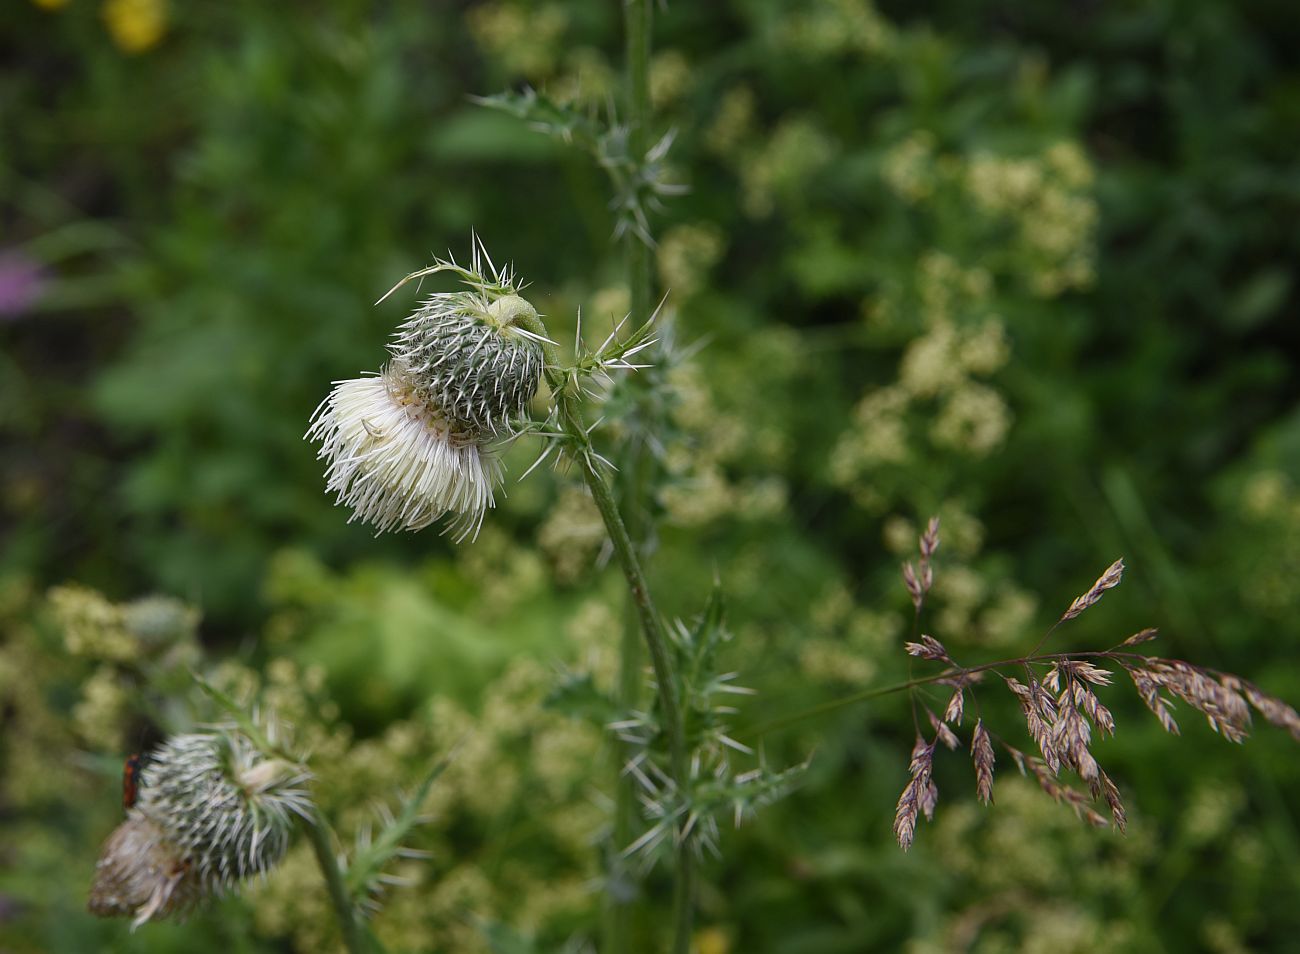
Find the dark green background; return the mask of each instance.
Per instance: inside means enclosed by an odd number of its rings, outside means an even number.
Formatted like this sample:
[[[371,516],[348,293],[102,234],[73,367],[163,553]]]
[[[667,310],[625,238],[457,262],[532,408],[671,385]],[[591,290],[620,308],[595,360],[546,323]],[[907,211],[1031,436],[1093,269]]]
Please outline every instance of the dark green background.
[[[1096,649],[1148,624],[1163,630],[1155,650],[1242,674],[1282,697],[1299,700],[1300,357],[1300,23],[1290,2],[881,3],[673,2],[656,17],[655,50],[680,55],[675,94],[661,101],[655,133],[676,129],[672,174],[691,188],[653,220],[661,238],[684,224],[714,235],[719,255],[698,286],[674,292],[676,339],[708,342],[692,361],[716,410],[748,431],[719,465],[733,488],[776,477],[786,505],[751,515],[743,505],[685,527],[666,503],[652,573],[668,613],[697,611],[716,568],[730,594],[734,665],[762,693],[741,718],[755,722],[851,691],[801,664],[807,639],[852,641],[818,614],[835,586],[872,614],[909,612],[883,532],[891,515],[917,521],[953,505],[982,522],[982,545],[942,551],[996,593],[1008,585],[1039,600],[1025,632],[934,631],[969,663],[1021,651],[1120,553],[1130,566],[1125,583],[1058,640]],[[201,606],[210,654],[323,662],[346,719],[365,737],[442,692],[474,709],[485,684],[515,654],[566,659],[565,620],[596,591],[618,599],[607,573],[549,574],[522,605],[493,602],[493,561],[529,554],[566,479],[544,472],[516,486],[468,557],[434,534],[374,537],[332,507],[303,431],[331,381],[375,368],[408,299],[371,305],[397,278],[447,250],[466,257],[472,228],[531,284],[530,295],[567,345],[577,309],[607,330],[591,301],[622,279],[605,178],[585,156],[467,98],[531,83],[561,94],[575,74],[597,101],[622,58],[618,3],[494,3],[173,3],[159,44],[134,56],[115,45],[94,2],[73,0],[56,12],[9,0],[0,18],[0,251],[41,265],[47,285],[29,309],[0,317],[0,574],[28,594],[13,618],[38,618],[45,587],[76,580],[119,600],[164,591]],[[911,854],[900,855],[888,832],[912,736],[902,699],[848,708],[766,742],[778,764],[818,751],[805,786],[723,844],[724,860],[706,864],[701,923],[720,926],[736,951],[946,950],[969,924],[975,950],[1095,950],[1097,925],[1127,929],[1119,950],[1298,950],[1300,764],[1293,742],[1266,726],[1241,748],[1214,737],[1183,709],[1184,738],[1167,738],[1124,685],[1107,695],[1121,728],[1097,753],[1130,797],[1129,840],[1077,830],[1065,807],[1017,823],[1017,797],[941,837],[925,825]],[[1011,413],[1007,438],[991,453],[965,454],[925,440],[934,406],[918,401],[906,416],[915,451],[907,460],[841,479],[830,464],[864,393],[894,382],[906,347],[929,327],[920,263],[935,249],[988,275],[1011,355],[985,382]],[[920,131],[950,159],[1038,157],[1055,142],[1075,142],[1092,163],[1091,280],[1049,296],[1033,291],[1043,265],[1015,236],[1033,210],[991,220],[951,187],[908,202],[886,184],[891,150]],[[86,950],[92,936],[123,950],[189,950],[213,929],[96,928],[79,912],[92,844],[25,853],[0,838],[0,950]],[[394,607],[407,587],[456,619],[457,656]],[[32,805],[0,788],[0,824],[65,831],[70,806]],[[940,762],[941,818],[975,803],[968,771],[959,757]],[[753,105],[748,131],[718,146],[717,116],[738,88]],[[872,658],[881,685],[907,673],[896,639]],[[560,24],[492,43],[503,14]],[[1202,838],[1192,808],[1218,798],[1230,820]],[[540,934],[539,950],[591,932],[594,917]],[[290,612],[298,639],[268,650],[264,627]],[[381,680],[389,650],[419,661],[399,682]],[[851,23],[874,22],[888,39],[857,46]],[[1078,918],[1082,940],[1042,933]],[[883,299],[894,309],[889,323],[863,317]],[[709,438],[678,419],[682,447]],[[1017,714],[989,700],[1009,736]],[[326,596],[303,579],[330,573]],[[534,447],[507,458],[517,475]],[[248,950],[289,949],[262,936]]]

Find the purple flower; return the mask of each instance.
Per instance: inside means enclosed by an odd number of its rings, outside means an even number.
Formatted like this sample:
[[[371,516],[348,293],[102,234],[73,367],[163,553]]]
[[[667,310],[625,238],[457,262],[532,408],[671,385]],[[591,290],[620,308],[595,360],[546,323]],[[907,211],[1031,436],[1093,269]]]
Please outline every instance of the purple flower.
[[[0,319],[15,319],[22,316],[42,295],[47,285],[46,272],[39,262],[20,252],[0,252]]]

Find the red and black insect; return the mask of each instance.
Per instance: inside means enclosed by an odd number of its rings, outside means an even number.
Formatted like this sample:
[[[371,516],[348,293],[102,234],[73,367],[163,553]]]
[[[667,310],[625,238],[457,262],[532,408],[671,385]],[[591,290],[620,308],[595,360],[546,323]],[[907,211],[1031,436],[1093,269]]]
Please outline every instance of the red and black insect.
[[[141,756],[137,753],[131,755],[126,759],[123,770],[123,806],[127,811],[135,804],[138,793],[138,776],[141,760]]]

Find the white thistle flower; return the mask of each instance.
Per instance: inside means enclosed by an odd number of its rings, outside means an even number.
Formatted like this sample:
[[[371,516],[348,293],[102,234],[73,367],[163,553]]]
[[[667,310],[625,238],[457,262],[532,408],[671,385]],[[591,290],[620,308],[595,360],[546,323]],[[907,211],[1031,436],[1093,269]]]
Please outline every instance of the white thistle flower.
[[[411,373],[395,359],[379,376],[338,382],[315,416],[307,437],[323,442],[318,457],[330,461],[326,472],[327,490],[354,511],[348,522],[358,519],[384,530],[420,530],[448,514],[454,515],[450,527],[458,540],[477,530],[487,508],[494,506],[494,486],[502,479],[499,460],[468,431],[458,431],[426,400],[421,399]]]
[[[134,928],[151,919],[181,915],[206,898],[221,894],[253,875],[264,874],[280,862],[288,847],[295,815],[308,820],[312,803],[302,785],[309,776],[298,766],[262,755],[245,736],[233,731],[180,735],[166,741],[143,768],[137,800],[105,845],[97,865],[88,908],[100,917],[131,916]]]
[[[534,307],[519,295],[509,269],[496,269],[478,242],[470,269],[440,261],[402,281],[445,270],[460,275],[468,290],[430,295],[399,327],[389,348],[393,358],[379,375],[338,382],[313,416],[307,439],[321,442],[318,458],[327,461],[327,490],[353,511],[350,520],[361,520],[383,530],[420,530],[445,517],[456,540],[476,534],[503,475],[492,444],[512,435],[512,421],[524,415],[538,385],[545,362],[540,320]]]

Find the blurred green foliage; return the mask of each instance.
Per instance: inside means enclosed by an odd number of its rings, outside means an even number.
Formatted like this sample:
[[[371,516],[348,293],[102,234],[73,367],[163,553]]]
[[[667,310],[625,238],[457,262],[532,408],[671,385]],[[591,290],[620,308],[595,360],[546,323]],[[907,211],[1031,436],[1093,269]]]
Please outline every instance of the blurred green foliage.
[[[350,835],[471,727],[470,739],[432,795],[413,887],[394,890],[375,925],[394,950],[552,950],[595,934],[601,830],[613,767],[592,761],[599,733],[544,706],[557,661],[608,686],[622,617],[618,583],[599,563],[602,536],[588,499],[563,475],[540,471],[510,491],[476,543],[459,548],[431,534],[375,538],[332,507],[303,430],[330,381],[376,367],[407,299],[371,304],[393,281],[448,249],[463,256],[472,228],[519,269],[556,337],[568,343],[579,307],[594,340],[627,308],[604,174],[581,154],[467,98],[531,84],[596,116],[618,95],[619,7],[594,0],[292,4],[45,0],[0,9],[0,516],[2,536],[0,947],[10,951],[327,949],[334,941],[306,849],[266,886],[183,927],[150,925],[134,935],[81,913],[97,844],[113,824],[118,757],[155,733],[205,716],[176,702],[197,658],[315,734],[323,797]],[[1300,22],[1284,0],[1141,0],[1112,4],[732,0],[670,4],[658,14],[651,86],[661,132],[676,129],[669,171],[691,189],[656,220],[656,266],[688,361],[674,366],[653,577],[667,612],[690,615],[720,575],[730,606],[732,666],[761,693],[741,716],[755,724],[853,690],[904,679],[908,603],[896,570],[929,513],[944,517],[931,630],[967,662],[1019,653],[1119,553],[1131,567],[1126,584],[1054,641],[1094,649],[1147,625],[1162,627],[1162,652],[1245,674],[1281,697],[1300,699],[1295,613],[1300,607],[1300,412],[1296,380],[1300,189]],[[888,698],[804,723],[763,740],[777,765],[818,753],[801,790],[725,840],[701,895],[700,952],[1286,950],[1300,929],[1300,762],[1278,732],[1232,748],[1184,718],[1186,738],[1168,739],[1131,696],[1115,691],[1119,735],[1097,751],[1130,800],[1130,836],[1090,833],[1000,765],[995,808],[979,809],[963,759],[939,759],[940,814],[903,856],[888,835],[912,737],[905,702]],[[203,621],[173,603],[172,657],[154,655],[136,598],[156,591],[202,607]],[[506,459],[518,475],[536,450],[523,442]]]

